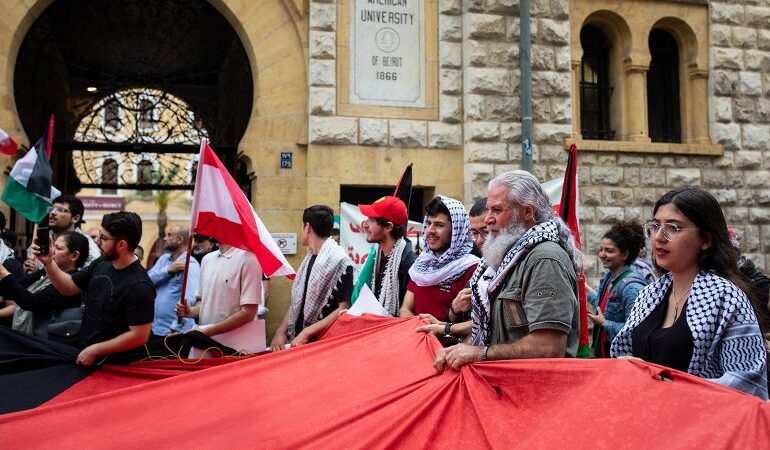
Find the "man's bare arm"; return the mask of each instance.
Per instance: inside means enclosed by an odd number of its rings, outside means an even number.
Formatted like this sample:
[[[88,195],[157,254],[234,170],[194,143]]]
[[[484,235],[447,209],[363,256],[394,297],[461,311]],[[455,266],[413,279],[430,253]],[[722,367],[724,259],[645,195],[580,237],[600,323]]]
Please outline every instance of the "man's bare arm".
[[[303,345],[309,342],[309,340],[321,333],[336,320],[342,310],[348,309],[350,306],[350,302],[340,302],[338,308],[336,309],[325,318],[305,328],[292,340],[291,345],[294,346]]]
[[[528,335],[514,342],[489,346],[487,353],[487,360],[521,359],[538,358],[560,358],[565,356],[567,336],[564,332],[553,329],[538,329],[533,331]],[[441,350],[434,359],[433,365],[440,373],[447,365],[458,371],[464,365],[483,360],[483,347],[470,345],[461,343]]]
[[[198,330],[209,336],[213,336],[233,330],[251,321],[253,321],[256,315],[258,305],[254,304],[247,304],[245,305],[240,305],[239,310],[219,322],[213,324],[202,326]]]
[[[109,340],[90,345],[81,351],[77,359],[78,364],[89,366],[92,365],[97,357],[125,351],[139,346],[147,342],[150,334],[152,323],[141,325],[129,326],[129,330]]]

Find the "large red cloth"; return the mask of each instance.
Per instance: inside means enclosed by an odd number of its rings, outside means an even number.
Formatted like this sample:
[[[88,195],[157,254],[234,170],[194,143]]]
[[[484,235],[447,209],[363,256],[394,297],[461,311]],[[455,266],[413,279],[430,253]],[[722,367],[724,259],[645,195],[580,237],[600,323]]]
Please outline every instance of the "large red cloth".
[[[654,379],[664,369],[656,365],[623,360],[558,359],[484,362],[437,374],[430,363],[440,346],[434,337],[413,331],[420,320],[341,316],[320,342],[280,352],[223,364],[224,360],[208,361],[205,369],[180,362],[143,363],[137,367],[101,370],[101,377],[113,377],[116,389],[95,386],[74,396],[79,384],[47,404],[32,410],[0,416],[0,449],[39,447],[74,448],[292,448],[303,447],[326,448],[514,448],[530,447],[541,448],[696,448],[754,448],[770,446],[770,406],[757,398],[670,369],[671,383]],[[141,379],[129,375],[134,371]]]

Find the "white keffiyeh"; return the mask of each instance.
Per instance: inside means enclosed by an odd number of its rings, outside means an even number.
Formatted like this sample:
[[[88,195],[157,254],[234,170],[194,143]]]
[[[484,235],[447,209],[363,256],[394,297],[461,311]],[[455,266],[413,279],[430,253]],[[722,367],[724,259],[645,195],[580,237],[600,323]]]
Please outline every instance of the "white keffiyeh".
[[[315,260],[308,280],[307,267],[312,256],[312,251],[308,251],[300,266],[292,287],[292,300],[289,313],[288,334],[294,338],[295,334],[295,327],[303,297],[305,286],[307,279],[307,292],[305,296],[303,314],[304,322],[312,324],[319,320],[322,309],[326,305],[338,283],[348,267],[352,267],[353,263],[338,244],[332,239],[328,238],[324,242]]]
[[[422,240],[425,249],[419,256],[409,271],[410,278],[419,286],[433,286],[443,283],[449,283],[461,277],[468,268],[479,262],[479,258],[470,254],[473,247],[473,243],[470,233],[470,224],[467,212],[461,202],[444,196],[437,196],[449,211],[452,225],[451,243],[449,248],[439,256],[430,249],[427,242],[428,225],[426,216],[423,223]]]

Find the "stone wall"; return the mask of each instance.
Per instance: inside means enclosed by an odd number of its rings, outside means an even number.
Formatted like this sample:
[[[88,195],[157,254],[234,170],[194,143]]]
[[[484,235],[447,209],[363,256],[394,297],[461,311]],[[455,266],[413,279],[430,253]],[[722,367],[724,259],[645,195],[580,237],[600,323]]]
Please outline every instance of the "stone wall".
[[[521,160],[521,137],[519,47],[519,21],[518,0],[473,0],[464,2],[463,56],[465,85],[463,92],[464,107],[465,201],[471,203],[486,193],[486,184],[491,177],[508,170],[519,168]],[[531,7],[533,126],[533,173],[542,181],[563,176],[565,160],[564,139],[571,135],[572,103],[570,97],[570,66],[568,0],[532,0]]]
[[[734,1],[712,1],[710,5],[711,21],[710,37],[711,51],[711,81],[713,92],[711,111],[711,131],[713,140],[725,146],[725,156],[713,164],[713,168],[703,168],[700,173],[702,185],[710,189],[724,206],[728,221],[732,222],[742,239],[742,248],[760,268],[770,268],[770,152],[770,2],[750,0]]]

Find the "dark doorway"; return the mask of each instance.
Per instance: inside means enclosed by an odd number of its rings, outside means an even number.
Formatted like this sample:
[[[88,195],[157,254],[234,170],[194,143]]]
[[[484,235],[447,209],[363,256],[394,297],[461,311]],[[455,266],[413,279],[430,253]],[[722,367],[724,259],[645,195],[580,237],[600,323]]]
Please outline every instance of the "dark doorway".
[[[41,135],[50,115],[56,116],[53,157],[54,183],[65,192],[76,193],[85,182],[76,176],[72,160],[74,152],[85,151],[79,144],[86,143],[91,151],[139,154],[157,166],[157,155],[170,152],[197,153],[198,143],[170,134],[163,138],[163,116],[154,97],[145,97],[127,104],[117,94],[140,88],[166,94],[189,105],[190,117],[186,119],[198,129],[205,129],[208,140],[231,170],[235,169],[235,151],[248,123],[252,110],[253,84],[250,64],[242,43],[228,21],[206,0],[55,0],[34,22],[20,47],[16,63],[13,89],[19,115],[26,133],[33,142]],[[78,128],[85,118],[102,105],[103,132],[76,138]],[[136,133],[119,133],[131,119]],[[147,177],[131,177],[132,183],[149,185]],[[120,166],[120,174],[129,173],[121,166],[126,158],[114,158]],[[126,176],[117,178],[119,186],[129,187]],[[168,151],[158,147],[164,145],[176,146]],[[107,172],[102,178],[117,180]],[[104,189],[115,189],[114,184]]]

